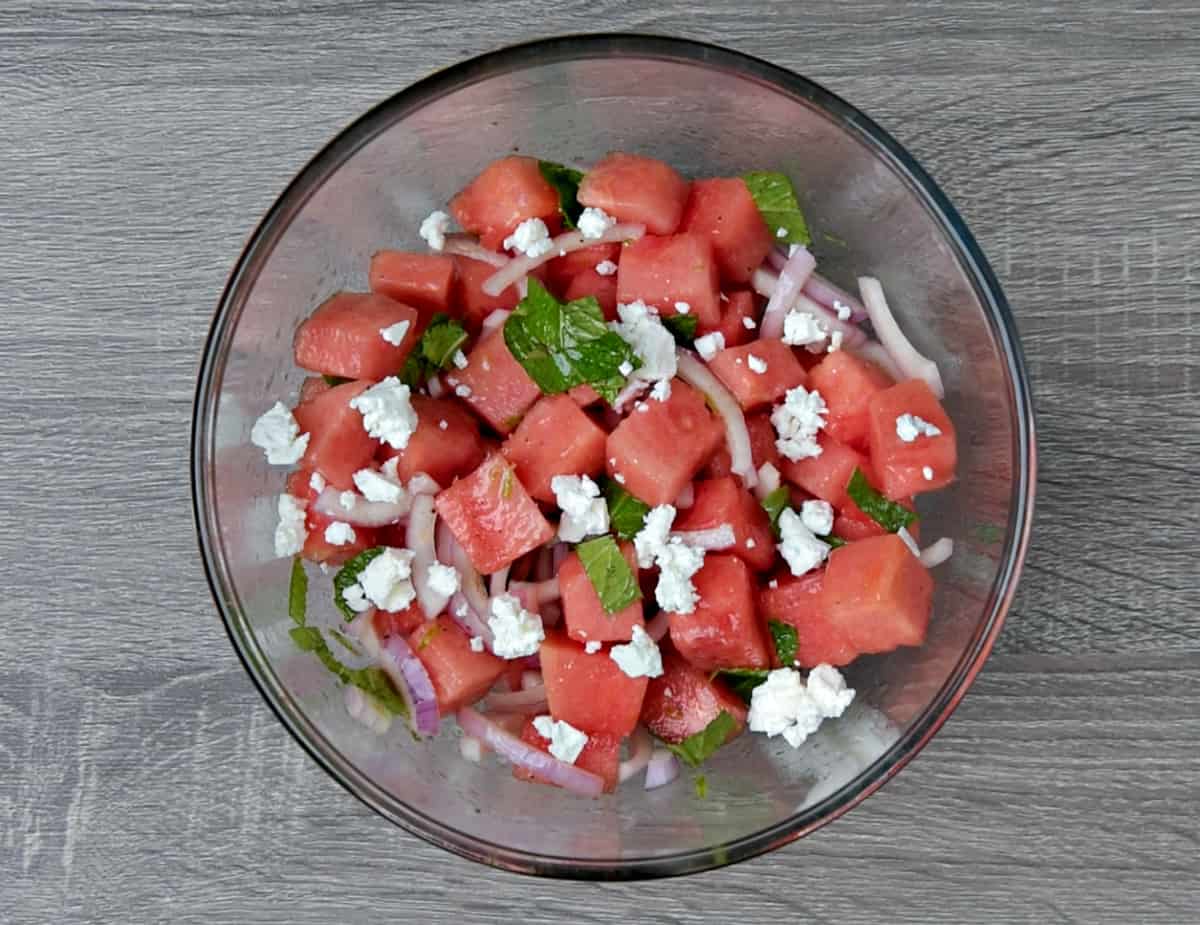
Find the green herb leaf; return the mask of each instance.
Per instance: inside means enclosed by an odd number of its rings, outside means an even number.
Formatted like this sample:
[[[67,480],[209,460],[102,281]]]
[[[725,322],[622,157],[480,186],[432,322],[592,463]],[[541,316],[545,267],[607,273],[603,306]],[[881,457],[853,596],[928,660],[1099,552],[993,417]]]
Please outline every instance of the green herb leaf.
[[[590,384],[603,397],[612,403],[627,379],[619,370],[625,364],[635,369],[642,365],[629,344],[607,327],[597,300],[590,296],[564,304],[559,302],[532,276],[528,281],[528,293],[504,324],[504,338],[510,352],[545,394],[559,394],[581,384]]]
[[[578,544],[574,548],[587,575],[596,591],[602,606],[607,614],[614,614],[642,598],[637,577],[629,565],[616,542],[610,535],[603,535]]]
[[[985,544],[997,544],[1002,542],[1004,538],[1005,532],[1003,528],[995,524],[988,522],[979,522],[974,527],[972,532],[978,541]]]
[[[677,314],[672,316],[660,318],[661,323],[673,336],[677,344],[684,347],[691,347],[695,339],[699,319],[693,314]]]
[[[782,512],[789,507],[790,497],[789,489],[782,484],[762,499],[761,505],[768,515],[772,531],[777,540],[781,536],[778,524]]]
[[[383,552],[383,546],[366,549],[348,561],[335,575],[333,579],[334,603],[343,614],[348,622],[352,620],[358,615],[344,599],[343,592],[356,582],[361,573],[371,561]]]
[[[323,374],[323,378],[327,385],[334,387],[351,381],[353,381],[347,378],[326,374]]]
[[[697,767],[723,745],[736,728],[736,722],[731,714],[723,709],[718,716],[714,719],[700,732],[688,737],[678,744],[667,744],[667,748],[689,766]]]
[[[773,237],[791,244],[810,245],[811,237],[807,224],[801,211],[793,185],[786,175],[776,172],[750,172],[743,177],[758,208]],[[784,237],[778,237],[776,231],[781,228],[787,233]]]
[[[847,541],[839,536],[832,534],[828,534],[830,535],[818,537],[820,539],[832,548],[835,549],[847,545]]]
[[[620,539],[632,540],[644,526],[645,518],[651,508],[627,491],[613,479],[607,478],[603,486],[603,492],[608,508],[611,527]]]
[[[575,229],[583,208],[577,198],[578,188],[584,177],[582,172],[551,161],[539,160],[539,170],[543,178],[554,187],[558,195],[560,212],[567,227]]]
[[[889,500],[870,486],[865,476],[860,469],[856,468],[850,479],[847,489],[848,495],[866,515],[890,532],[895,533],[902,527],[906,527],[918,520],[917,514],[900,504]]]
[[[767,679],[768,669],[735,668],[733,669],[721,669],[713,673],[713,677],[719,678],[724,681],[731,690],[747,703],[751,700],[752,691]]]
[[[298,555],[293,561],[289,585],[288,604],[288,614],[298,625],[303,626],[306,620],[306,604],[308,585],[308,578],[301,559]]]
[[[698,799],[706,799],[708,792],[708,787],[706,775],[700,774],[695,778],[694,785],[694,791]]]
[[[353,685],[374,696],[391,712],[404,717],[408,716],[408,706],[379,667],[352,669],[340,662],[330,649],[319,628],[299,625],[290,630],[290,636],[299,649],[306,652],[313,652],[326,668],[344,683]]]
[[[786,623],[776,620],[768,620],[768,626],[778,661],[785,667],[792,667],[795,660],[798,646],[798,634],[796,628]]]
[[[466,343],[468,335],[460,323],[444,313],[438,313],[433,316],[418,343],[407,357],[400,375],[401,381],[413,388],[421,385],[439,371],[450,365],[456,352]]]

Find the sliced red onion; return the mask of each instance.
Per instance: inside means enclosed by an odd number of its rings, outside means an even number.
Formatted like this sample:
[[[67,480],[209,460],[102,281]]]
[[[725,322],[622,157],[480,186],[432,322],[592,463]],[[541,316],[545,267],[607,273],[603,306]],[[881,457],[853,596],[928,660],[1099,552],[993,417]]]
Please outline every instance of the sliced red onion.
[[[933,568],[945,562],[952,556],[954,549],[954,542],[951,538],[942,537],[921,552],[919,559],[926,568]]]
[[[385,735],[392,724],[392,715],[376,697],[353,685],[347,685],[344,689],[344,701],[348,714],[365,727],[377,735]]]
[[[418,735],[435,735],[438,730],[440,717],[436,696],[432,682],[426,670],[403,637],[396,635],[388,638],[380,652],[381,666],[408,706],[410,714],[409,723]]]
[[[876,365],[890,376],[894,381],[901,381],[908,378],[898,366],[892,357],[878,341],[868,339],[864,342],[854,347],[849,352]]]
[[[460,576],[460,591],[453,595],[449,602],[448,611],[454,621],[469,635],[482,637],[490,651],[494,636],[487,622],[487,615],[489,611],[489,601],[481,578],[468,557],[454,537],[448,526],[442,521],[436,527],[438,560],[456,568]]]
[[[503,254],[485,248],[473,237],[465,234],[453,233],[445,236],[445,242],[442,252],[448,254],[462,256],[489,264],[498,268],[504,267],[510,262],[510,258]]]
[[[522,672],[521,679],[521,690],[527,690],[544,686],[544,679],[542,673],[536,670],[527,670]]]
[[[778,274],[764,264],[754,271],[751,278],[751,287],[759,294],[769,299],[773,296],[778,284]]]
[[[776,340],[783,335],[784,319],[816,266],[815,258],[804,246],[796,246],[780,273],[773,292],[770,296],[759,325],[760,337]]]
[[[420,494],[413,497],[411,514],[407,525],[405,543],[414,554],[411,566],[413,583],[418,603],[427,619],[433,620],[445,609],[450,597],[433,589],[430,584],[429,574],[430,568],[437,560],[435,546],[436,514],[433,495]]]
[[[650,734],[643,726],[637,726],[630,740],[630,753],[628,758],[619,764],[618,781],[623,783],[643,770],[649,763],[654,747]]]
[[[648,636],[656,642],[660,641],[667,633],[669,629],[669,612],[665,611],[660,611],[655,617],[646,624],[645,631]]]
[[[568,543],[560,542],[553,546],[551,558],[551,571],[548,577],[557,576],[563,562],[570,552],[570,547]]]
[[[858,324],[867,319],[868,313],[859,299],[851,295],[826,278],[814,271],[803,288],[802,292],[815,302],[820,304],[836,314],[838,302],[850,308],[851,315],[847,320]]]
[[[671,538],[677,538],[687,545],[709,551],[718,551],[730,548],[736,545],[737,540],[731,525],[724,523],[712,528],[690,531],[676,531],[671,534]]]
[[[483,705],[489,713],[546,713],[548,708],[545,686],[513,692],[490,693],[483,701]]]
[[[476,764],[482,762],[483,750],[482,743],[477,739],[471,736],[464,735],[460,740],[459,747],[461,756],[466,760]]]
[[[400,501],[390,503],[369,501],[356,494],[354,506],[348,510],[340,504],[340,498],[342,491],[332,486],[327,486],[312,504],[312,509],[316,512],[330,518],[356,526],[369,527],[379,527],[397,523],[409,513],[412,500],[406,495],[402,496]]]
[[[538,611],[541,606],[550,602],[560,600],[561,594],[559,579],[555,577],[539,582],[512,582],[509,586],[508,590],[521,601],[522,606],[533,611]]]
[[[837,317],[836,312],[815,300],[802,291],[793,297],[793,307],[809,312],[817,316],[829,331],[840,331],[843,338],[843,347],[852,347],[868,342],[865,333],[858,327]],[[754,271],[751,281],[752,287],[760,294],[770,298],[775,294],[778,284],[778,277],[770,270],[763,266]],[[768,336],[760,323],[759,336]],[[779,334],[774,335],[779,338],[782,333],[782,321]]]
[[[691,508],[694,505],[695,495],[694,483],[689,482],[681,491],[674,503],[675,507],[680,510]]]
[[[511,314],[511,311],[503,309],[496,309],[489,314],[483,321],[481,325],[481,337],[486,335],[502,326]]]
[[[645,235],[645,226],[640,224],[615,224],[598,237],[586,239],[579,230],[562,233],[551,240],[549,250],[536,257],[522,256],[514,258],[483,282],[481,288],[486,295],[497,296],[509,286],[516,283],[538,267],[562,255],[593,245],[607,243],[618,243],[628,240],[635,240]]]
[[[941,376],[936,364],[918,352],[901,330],[888,304],[879,281],[871,277],[860,277],[858,281],[861,295],[877,337],[905,378],[917,378],[926,382],[937,398],[942,399],[945,394]]]
[[[706,395],[724,421],[727,444],[731,459],[731,470],[740,476],[746,487],[753,488],[757,481],[757,474],[754,466],[749,435],[744,415],[738,402],[699,359],[689,351],[680,348],[677,352],[678,376]]]
[[[507,732],[470,707],[463,707],[457,714],[458,721],[464,733],[475,738],[517,767],[570,791],[585,796],[599,796],[604,790],[604,780],[597,775],[561,761],[546,753],[529,745],[516,736]]]
[[[447,390],[442,381],[440,376],[436,375],[429,378],[426,382],[426,388],[430,397],[435,398],[439,398],[446,394]]]
[[[788,250],[780,247],[773,247],[768,253],[764,265],[777,272],[783,269],[786,264],[788,257]]]
[[[423,472],[417,472],[412,477],[406,487],[411,495],[436,495],[441,491],[441,487],[437,481],[427,474]]]
[[[644,786],[647,791],[667,785],[676,779],[680,770],[680,765],[675,755],[665,748],[655,747],[647,766]]]
[[[545,627],[551,627],[557,625],[563,616],[563,610],[560,601],[553,601],[542,604],[539,612],[542,622]]]
[[[506,592],[508,584],[508,579],[510,568],[509,566],[505,566],[489,576],[489,584],[488,589],[490,596],[496,597]]]
[[[781,475],[777,467],[769,462],[765,462],[757,469],[758,483],[754,489],[755,496],[761,501],[779,488],[782,483]]]

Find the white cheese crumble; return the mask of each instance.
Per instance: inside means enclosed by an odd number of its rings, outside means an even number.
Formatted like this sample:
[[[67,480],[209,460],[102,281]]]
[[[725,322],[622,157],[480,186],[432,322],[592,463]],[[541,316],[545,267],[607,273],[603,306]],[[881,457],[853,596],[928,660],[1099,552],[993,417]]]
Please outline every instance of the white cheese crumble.
[[[633,371],[633,365],[627,361],[624,361],[619,365],[618,370],[622,376],[628,377]]]
[[[834,310],[839,320],[844,321],[848,321],[852,316],[852,310],[850,306],[839,300],[835,299],[833,303]]]
[[[445,236],[449,229],[451,221],[449,214],[439,210],[434,210],[422,222],[419,228],[419,235],[433,251],[443,251],[445,244]]]
[[[647,413],[649,410],[649,406],[644,402],[639,402],[636,406],[636,411],[642,413]]]
[[[589,476],[557,475],[552,478],[551,485],[558,507],[563,511],[559,526],[558,538],[565,542],[576,543],[589,536],[605,533],[609,530],[609,518],[607,506],[596,483]]]
[[[362,414],[364,430],[372,437],[380,439],[396,449],[404,449],[418,426],[418,417],[411,405],[409,388],[396,377],[387,377],[350,400],[349,405]]]
[[[618,265],[610,260],[605,260],[595,265],[595,272],[602,276],[610,276],[616,274],[618,270]]]
[[[822,451],[816,440],[816,433],[825,426],[826,405],[818,390],[808,391],[802,386],[797,386],[787,391],[784,402],[772,411],[770,419],[777,433],[776,447],[781,454],[794,462],[804,458],[819,456]]]
[[[553,247],[548,228],[543,220],[539,218],[530,218],[520,223],[511,235],[504,239],[503,248],[507,250],[514,250],[531,258],[537,258],[549,252]]]
[[[281,402],[277,402],[252,425],[250,437],[253,444],[264,450],[268,464],[274,465],[291,465],[297,463],[305,453],[310,439],[310,434],[300,434],[299,427],[291,411]]]
[[[803,523],[814,535],[825,536],[830,534],[833,528],[834,512],[832,505],[825,501],[819,500],[807,500],[802,503],[800,515]]]
[[[454,393],[457,397],[464,398],[469,398],[472,392],[471,388],[465,384],[459,384],[455,386]]]
[[[670,380],[666,379],[662,379],[655,383],[650,393],[650,397],[655,400],[662,402],[667,401],[671,394],[671,387]]]
[[[348,545],[352,543],[357,539],[356,534],[351,525],[347,523],[335,521],[329,524],[324,531],[324,540],[334,546]]]
[[[642,530],[633,539],[639,566],[643,568],[658,565],[660,572],[655,594],[657,602],[662,609],[679,613],[693,613],[699,596],[690,578],[703,566],[705,550],[687,545],[677,537],[670,538],[670,530],[676,514],[675,508],[670,505],[659,505],[647,513]]]
[[[657,644],[645,631],[643,627],[635,625],[632,630],[632,637],[630,643],[614,646],[610,651],[609,656],[627,676],[632,678],[643,677],[655,678],[663,674],[661,654]]]
[[[781,475],[777,467],[769,462],[764,462],[759,468],[757,473],[764,497],[778,489],[781,484]]]
[[[929,466],[925,466],[922,468],[922,472],[923,478],[927,481],[932,481],[934,476],[933,469]]]
[[[439,595],[448,598],[459,591],[461,583],[460,575],[457,569],[451,566],[435,561],[429,565],[427,576],[430,590]]]
[[[654,381],[673,378],[677,371],[676,348],[673,336],[662,324],[656,312],[640,300],[630,303],[622,303],[617,306],[619,321],[610,323],[609,327],[629,344],[643,364],[632,372],[635,379]]]
[[[746,329],[751,330],[755,329],[757,326],[756,320],[749,316],[744,316],[742,320],[742,324]]]
[[[626,479],[624,475],[616,471],[613,476],[614,480],[618,482],[618,484],[624,485],[626,483]]]
[[[469,642],[470,649],[474,652],[481,653],[485,650],[485,644],[483,638],[479,636],[472,636]]]
[[[445,419],[441,419],[438,425],[440,430],[445,431],[448,429],[448,423]]]
[[[375,470],[366,468],[356,471],[352,476],[354,484],[362,495],[367,501],[392,504],[400,502],[404,497],[404,488],[397,482],[389,479]]]
[[[453,364],[456,368],[461,369],[468,367],[469,362],[466,356],[462,350],[458,348],[455,352],[452,357]]]
[[[908,413],[903,413],[896,418],[895,427],[896,433],[899,439],[907,443],[913,443],[919,436],[934,437],[939,435],[943,432],[935,425],[915,415]]]
[[[533,719],[533,726],[539,735],[550,742],[548,750],[553,757],[568,764],[574,764],[588,741],[588,736],[565,721],[556,721],[546,714]]]
[[[387,327],[379,329],[381,337],[387,342],[395,346],[400,346],[403,342],[405,336],[410,326],[410,321],[404,320]]]
[[[351,607],[357,611],[365,610],[367,606],[357,606],[365,601],[385,611],[401,611],[410,605],[416,596],[412,580],[412,562],[415,554],[410,550],[391,547],[385,547],[381,553],[371,560],[359,575],[357,582],[343,591],[343,597]]]
[[[783,239],[787,237],[787,230],[783,227],[779,227],[776,231],[776,238]]]
[[[748,722],[751,731],[764,733],[769,737],[780,735],[794,748],[798,747],[819,728],[824,719],[840,717],[853,699],[856,691],[847,687],[839,671],[828,665],[820,665],[810,671],[807,685],[795,669],[783,668],[769,672],[766,681],[756,687],[752,694]]]
[[[644,519],[643,528],[634,536],[634,546],[639,568],[649,568],[653,566],[655,557],[668,540],[671,528],[676,515],[676,510],[671,504],[657,506],[650,510]]]
[[[694,344],[697,351],[703,360],[707,362],[711,361],[716,354],[725,349],[725,342],[724,335],[720,332],[712,332],[694,340]]]
[[[690,313],[691,307],[689,303],[685,301],[677,301],[672,304],[676,312],[681,315],[686,315]]]
[[[792,346],[803,346],[823,342],[828,334],[824,325],[811,313],[793,309],[784,317],[784,329],[782,339],[785,344]]]
[[[354,491],[347,490],[339,493],[338,500],[339,506],[344,510],[348,512],[353,511],[357,502],[357,496]]]
[[[589,640],[585,646],[585,652],[588,654],[594,654],[600,651],[602,644],[599,640]]]
[[[510,660],[535,655],[544,637],[544,629],[540,616],[523,608],[517,598],[511,594],[505,593],[491,599],[488,625],[494,635],[492,650],[498,657]]]
[[[280,494],[277,505],[278,521],[274,535],[274,548],[277,557],[287,557],[299,554],[302,550],[307,537],[306,518],[305,514],[306,503],[289,494]]]
[[[756,548],[757,542],[752,538],[747,538],[745,541],[745,548],[749,550]]]
[[[833,353],[841,349],[844,337],[843,331],[836,330],[831,333],[827,352]]]
[[[314,471],[310,477],[309,484],[311,489],[318,494],[324,490],[327,484],[325,478],[318,472]]]
[[[840,671],[828,664],[821,664],[810,670],[806,683],[806,689],[809,696],[816,704],[824,718],[839,718],[853,701],[856,692],[848,687]]]
[[[906,527],[900,527],[897,534],[909,550],[915,557],[920,558],[921,551],[919,546],[916,541]]]
[[[790,508],[785,508],[780,515],[779,524],[781,539],[778,548],[780,553],[788,564],[793,575],[802,576],[818,566],[827,558],[831,550],[829,545],[817,538],[796,512]]]
[[[768,366],[767,362],[757,355],[749,354],[747,360],[748,365],[752,372],[759,375],[765,374],[768,370]]]
[[[585,207],[582,212],[576,224],[580,233],[585,240],[592,240],[600,238],[611,228],[617,224],[616,219],[609,215],[601,209],[592,207]]]

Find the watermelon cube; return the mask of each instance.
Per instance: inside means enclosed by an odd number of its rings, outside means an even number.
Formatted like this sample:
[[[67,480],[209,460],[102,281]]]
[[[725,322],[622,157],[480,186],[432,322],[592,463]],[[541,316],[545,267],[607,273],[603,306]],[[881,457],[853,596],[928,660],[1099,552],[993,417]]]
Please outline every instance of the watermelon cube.
[[[444,614],[412,631],[408,638],[408,644],[430,677],[440,712],[444,715],[476,702],[487,693],[504,671],[506,662],[486,651],[478,652],[471,649],[469,636],[448,616]]]
[[[315,500],[319,493],[312,487],[311,480],[313,474],[312,470],[302,468],[291,471],[285,481],[285,492],[298,499],[308,502]]]
[[[597,265],[606,261],[614,263],[619,262],[622,246],[618,243],[604,243],[587,246],[555,258],[545,264],[546,282],[553,290],[564,291],[572,279],[579,275],[594,271]]]
[[[299,392],[298,403],[302,403],[309,400],[326,391],[331,387],[330,383],[322,376],[309,376],[304,379],[301,385]]]
[[[776,445],[777,435],[769,418],[769,412],[747,414],[745,418],[751,445],[752,458],[756,469],[769,462],[780,470],[781,458]],[[731,474],[731,458],[727,448],[723,445],[716,452],[703,471],[703,477],[711,479],[718,478]]]
[[[751,343],[723,350],[716,354],[708,364],[711,370],[731,392],[744,410],[757,410],[771,405],[783,399],[788,390],[806,382],[806,374],[789,347],[778,340],[757,340]]]
[[[294,340],[294,359],[298,366],[313,372],[351,379],[381,380],[388,376],[398,374],[419,336],[419,317],[414,308],[379,294],[340,292],[325,301],[298,327]],[[398,346],[384,339],[380,331],[407,322],[407,328]]]
[[[370,463],[379,445],[379,441],[369,436],[364,428],[362,414],[349,406],[349,402],[373,384],[364,380],[338,385],[297,406],[293,413],[301,432],[309,434],[309,442],[300,464],[302,468],[319,472],[331,485],[344,490],[353,488],[352,474]]]
[[[737,555],[754,571],[767,571],[775,561],[775,544],[767,514],[759,502],[734,475],[727,476],[695,482],[694,504],[679,514],[674,526],[677,531],[688,531],[715,528],[727,523],[733,530],[737,544],[729,551]]]
[[[868,468],[867,459],[857,451],[822,433],[817,442],[823,448],[820,455],[795,461],[782,459],[781,470],[784,477],[817,498],[824,500],[839,509],[847,503],[847,486],[855,468]]]
[[[872,462],[882,493],[893,500],[942,488],[954,480],[957,460],[955,427],[927,384],[920,380],[908,380],[871,395],[867,407],[869,442]],[[897,418],[905,414],[916,416],[939,429],[941,434],[934,436],[919,435],[911,442],[904,441],[897,432]]]
[[[618,737],[627,736],[637,725],[647,684],[646,677],[631,678],[603,651],[588,655],[582,646],[557,630],[548,630],[539,652],[550,713],[555,719],[565,721],[588,734],[603,733]]]
[[[371,624],[376,634],[382,642],[393,636],[402,636],[406,637],[426,623],[426,618],[423,611],[418,603],[415,601],[402,611],[385,611],[377,609],[373,611],[371,618]]]
[[[629,303],[640,300],[657,308],[661,316],[677,315],[676,303],[685,303],[701,325],[714,326],[720,323],[721,307],[717,267],[709,240],[703,236],[692,234],[679,234],[663,237],[648,235],[625,246],[617,274],[617,299],[619,303]]]
[[[589,733],[587,742],[574,762],[575,766],[599,776],[604,780],[604,793],[614,792],[619,782],[619,773],[621,738],[601,733]],[[549,743],[535,728],[532,717],[527,717],[519,737],[527,744],[549,754]],[[540,783],[549,783],[547,780],[520,767],[513,767],[513,776],[522,780],[529,780]]]
[[[651,400],[644,403],[648,411],[629,414],[607,437],[606,466],[608,474],[635,496],[651,506],[672,503],[723,441],[724,431],[722,423],[711,414],[701,393],[676,378],[671,384],[671,394],[666,402]]]
[[[451,304],[457,307],[449,313],[461,318],[465,327],[472,332],[477,332],[485,319],[495,310],[513,310],[521,299],[515,284],[494,297],[483,291],[482,284],[498,270],[492,264],[456,255],[452,259],[456,267],[457,281]]]
[[[725,294],[725,299],[720,300],[720,317],[715,325],[697,324],[697,337],[716,332],[722,335],[726,347],[735,347],[749,342],[757,337],[757,323],[760,315],[759,300],[755,293],[748,290],[736,290]],[[755,322],[755,328],[748,328],[745,322],[747,318]]]
[[[306,514],[306,522],[307,536],[301,552],[302,558],[313,562],[339,566],[361,552],[378,544],[378,534],[375,529],[354,526],[355,539],[347,544],[332,544],[325,539],[325,530],[337,520],[318,513],[310,509]]]
[[[661,161],[643,156],[614,152],[601,159],[585,176],[578,189],[578,201],[586,206],[599,208],[622,222],[644,224],[651,235],[669,235],[677,230],[688,196],[689,183],[669,165]]]
[[[563,291],[563,299],[568,302],[590,296],[596,299],[606,321],[617,321],[617,277],[612,275],[605,276],[598,273],[592,268],[573,277]]]
[[[453,259],[447,255],[415,253],[393,250],[381,250],[371,257],[369,272],[369,284],[372,291],[411,306],[420,313],[422,329],[434,313],[451,311],[451,300],[457,273]]]
[[[528,411],[515,431],[511,434],[502,447],[503,454],[515,466],[518,476],[532,497],[548,503],[556,502],[550,483],[554,476],[569,474],[594,475],[603,471],[607,436],[568,394],[541,397]]]
[[[808,388],[818,390],[828,407],[825,430],[830,436],[845,444],[864,451],[867,447],[867,404],[873,395],[892,385],[888,375],[872,364],[844,350],[839,350],[828,354],[809,371]]]
[[[632,637],[633,626],[644,626],[642,600],[637,600],[615,613],[605,611],[594,587],[575,552],[570,552],[563,561],[558,573],[567,636],[581,643],[592,641],[607,642],[628,642]],[[636,555],[632,543],[621,543],[620,548],[633,574],[638,574]]]
[[[666,650],[662,652],[664,674],[649,681],[641,711],[641,721],[653,735],[665,742],[676,744],[702,731],[724,710],[735,720],[735,728],[725,741],[730,741],[744,730],[748,710],[744,702],[721,681],[711,677],[710,673],[694,666],[676,652]]]
[[[541,390],[513,357],[504,340],[502,328],[481,339],[468,355],[468,364],[465,368],[452,370],[447,377],[447,383],[459,393],[464,386],[467,393],[461,396],[473,410],[499,433],[506,434],[515,429],[524,414],[542,394]]]
[[[495,454],[487,458],[474,472],[440,492],[435,501],[437,511],[480,573],[489,574],[497,571],[531,550],[549,541],[554,535],[554,528],[548,523],[535,502],[531,499],[510,465],[502,456]]]
[[[828,622],[852,646],[861,653],[887,652],[899,646],[916,646],[924,641],[931,610],[933,581],[928,571],[897,535],[887,534],[850,543],[831,552],[824,575],[820,605]]]
[[[410,401],[418,418],[418,425],[404,450],[398,450],[385,443],[381,444],[377,455],[381,462],[398,455],[397,474],[405,484],[417,473],[423,472],[432,478],[441,486],[447,486],[456,478],[472,472],[483,461],[485,452],[477,421],[459,402],[449,399],[436,399],[415,394]]]
[[[844,666],[856,658],[859,652],[849,642],[839,627],[827,618],[822,604],[823,570],[797,577],[784,570],[773,581],[775,587],[768,585],[760,589],[758,596],[759,610],[764,619],[784,622],[797,630],[797,652],[795,661],[802,667],[811,668],[821,664]],[[793,667],[781,665],[776,657],[774,667]]]
[[[834,524],[834,534],[848,541],[852,541],[885,534],[887,530],[876,521],[863,512],[852,499],[847,498],[845,505],[837,512]],[[907,529],[914,539],[919,539],[919,523],[912,523]],[[899,499],[898,503],[911,510],[916,510],[911,498],[909,499]],[[875,479],[872,473],[864,472],[869,482],[874,486]]]
[[[756,610],[754,577],[742,559],[735,555],[708,554],[700,571],[692,579],[699,597],[695,612],[688,614],[670,613],[670,638],[678,652],[694,666],[703,670],[738,667],[749,668],[770,667],[770,656],[762,625]]]
[[[722,277],[730,282],[745,284],[764,260],[775,242],[744,180],[736,177],[703,179],[693,182],[681,222],[681,230],[706,235],[711,240]]]
[[[582,384],[571,388],[567,394],[582,408],[585,408],[600,402],[601,397],[590,384]]]
[[[499,250],[504,239],[511,234],[520,223],[531,218],[540,218],[557,228],[559,223],[559,201],[557,191],[541,174],[537,158],[510,155],[494,161],[449,202],[449,211],[462,228],[471,233],[479,235],[482,245],[490,249]]]

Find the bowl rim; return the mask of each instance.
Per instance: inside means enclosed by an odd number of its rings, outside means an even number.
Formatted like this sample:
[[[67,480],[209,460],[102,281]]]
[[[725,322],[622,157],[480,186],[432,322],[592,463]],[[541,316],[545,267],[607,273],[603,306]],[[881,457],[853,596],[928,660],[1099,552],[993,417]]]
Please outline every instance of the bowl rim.
[[[742,861],[783,846],[833,821],[877,791],[919,753],[958,706],[989,654],[1011,604],[1028,546],[1032,527],[1037,463],[1034,411],[1026,367],[1011,309],[994,273],[962,217],[930,175],[904,147],[865,114],[815,82],[757,57],[710,43],[654,34],[613,32],[561,35],[499,48],[439,70],[378,103],[345,127],[312,157],[283,190],[250,235],[226,282],[205,342],[193,407],[190,466],[194,518],[206,579],[234,649],[268,706],[311,758],[351,794],[374,811],[419,838],[474,861],[520,873],[588,880],[626,880],[683,875]],[[888,750],[850,782],[811,807],[769,827],[721,844],[670,855],[603,859],[582,859],[517,850],[458,831],[388,795],[328,742],[290,698],[237,613],[237,595],[224,572],[205,458],[212,459],[213,420],[224,356],[217,348],[234,329],[244,303],[243,283],[251,282],[294,216],[317,189],[352,154],[400,118],[439,97],[482,80],[545,63],[614,57],[660,60],[712,68],[750,79],[804,100],[872,150],[912,190],[939,225],[982,306],[1008,366],[1015,475],[1003,553],[982,621],[949,677],[923,711]]]

